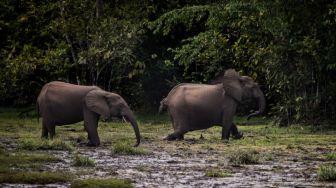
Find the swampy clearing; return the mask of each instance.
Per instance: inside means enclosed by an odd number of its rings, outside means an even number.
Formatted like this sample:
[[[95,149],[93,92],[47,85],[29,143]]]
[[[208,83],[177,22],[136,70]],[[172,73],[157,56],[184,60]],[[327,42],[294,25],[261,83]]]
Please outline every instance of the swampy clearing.
[[[107,122],[100,122],[99,133],[102,143],[99,148],[86,147],[87,136],[82,123],[69,126],[56,127],[56,138],[52,140],[41,140],[41,126],[34,117],[20,117],[17,109],[0,109],[0,182],[2,187],[14,187],[22,185],[29,187],[47,186],[52,187],[81,187],[85,185],[107,185],[119,187],[260,187],[334,187],[336,170],[336,130],[318,127],[296,125],[291,127],[281,128],[272,125],[271,121],[267,119],[256,118],[248,122],[242,118],[236,118],[238,129],[244,133],[244,139],[238,140],[232,140],[228,143],[223,143],[220,138],[221,127],[214,127],[204,131],[197,131],[185,134],[185,141],[166,142],[162,139],[173,131],[166,115],[137,115],[142,141],[141,145],[137,148],[131,147],[135,142],[135,136],[131,126],[127,123],[119,121]]]

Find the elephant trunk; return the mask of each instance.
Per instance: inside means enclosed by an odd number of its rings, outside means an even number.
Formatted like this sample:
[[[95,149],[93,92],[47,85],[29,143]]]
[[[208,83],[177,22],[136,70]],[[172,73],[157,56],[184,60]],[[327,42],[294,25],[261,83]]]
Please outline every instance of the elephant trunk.
[[[130,122],[134,130],[136,137],[136,142],[135,147],[137,147],[140,143],[140,132],[138,126],[138,125],[133,114],[129,109],[128,112],[125,113],[125,115],[123,115],[128,122]]]
[[[265,109],[266,105],[266,102],[265,97],[261,90],[260,90],[256,93],[258,93],[256,99],[257,97],[259,107],[258,111],[252,113],[248,115],[247,120],[248,120],[252,117],[257,116],[263,113]]]
[[[167,107],[166,102],[167,99],[165,98],[160,102],[160,105],[159,109],[158,114],[160,114],[165,110],[166,110]]]

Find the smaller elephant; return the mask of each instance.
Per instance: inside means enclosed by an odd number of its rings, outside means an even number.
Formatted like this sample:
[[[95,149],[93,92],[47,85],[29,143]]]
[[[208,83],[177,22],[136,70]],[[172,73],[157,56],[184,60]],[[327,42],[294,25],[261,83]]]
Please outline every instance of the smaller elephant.
[[[89,138],[88,146],[100,146],[100,141],[97,130],[99,117],[106,119],[113,117],[125,118],[133,127],[136,137],[136,146],[140,145],[140,134],[138,126],[133,113],[123,98],[117,94],[105,91],[95,86],[81,86],[57,81],[53,81],[44,85],[38,97],[37,102],[38,113],[42,118],[42,138],[48,138],[48,134],[52,139],[55,134],[55,126],[58,126],[77,123],[84,120],[84,127],[88,134],[88,140]]]
[[[258,111],[251,113],[248,118],[262,114],[265,109],[266,100],[263,93],[260,89],[257,83],[253,81],[250,77],[245,76],[241,76],[234,69],[230,69],[224,72],[222,83],[214,85],[201,84],[183,83],[176,86],[169,92],[168,96],[161,101],[159,111],[167,110],[172,122],[174,132],[168,135],[166,139],[169,140],[178,140],[183,139],[185,133],[196,130],[206,129],[215,125],[222,126],[222,139],[228,140],[231,133],[237,139],[242,138],[242,133],[239,133],[236,126],[233,122],[233,119],[236,112],[237,106],[241,103],[243,99],[247,99],[252,98],[257,100],[259,107]]]

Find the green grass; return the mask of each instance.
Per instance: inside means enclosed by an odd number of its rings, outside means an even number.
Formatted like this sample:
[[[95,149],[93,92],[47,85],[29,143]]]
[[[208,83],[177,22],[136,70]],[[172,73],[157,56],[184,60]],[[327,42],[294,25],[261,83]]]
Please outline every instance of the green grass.
[[[59,162],[62,160],[56,157],[44,154],[40,154],[25,152],[26,153],[20,152],[8,152],[2,151],[0,154],[0,183],[16,183],[39,184],[44,184],[53,183],[66,182],[70,180],[69,174],[65,174],[60,172],[42,172],[45,168],[42,164]]]
[[[133,145],[126,142],[127,143],[122,143],[121,142],[114,144],[112,147],[112,152],[113,154],[126,155],[148,155],[149,153],[150,152],[144,149],[145,148],[138,147],[134,147]]]
[[[5,164],[14,164],[32,163],[32,162],[36,163],[55,162],[59,162],[62,160],[58,158],[50,155],[42,154],[31,154],[19,152],[14,152],[16,153],[4,153],[0,154],[0,163]]]
[[[72,179],[72,175],[66,173],[60,172],[16,172],[10,171],[4,174],[0,174],[0,183],[16,183],[37,184],[43,184],[58,183],[62,183],[70,181]]]
[[[136,170],[140,171],[141,172],[146,172],[150,170],[150,167],[146,165],[138,165],[137,167],[136,165]]]
[[[318,170],[318,179],[321,181],[336,181],[336,166],[334,165],[323,165],[325,166],[320,166]]]
[[[61,162],[62,160],[56,157],[44,154],[40,154],[23,152],[1,152],[0,155],[0,174],[9,172],[10,169],[14,168],[24,170],[43,170],[43,164],[48,163],[50,163]]]
[[[72,183],[70,187],[73,188],[132,188],[133,186],[129,180],[115,179],[85,179],[83,180],[77,180]]]
[[[19,144],[18,148],[20,149],[29,150],[66,150],[71,151],[74,149],[73,145],[69,142],[63,141],[59,139],[52,139],[54,140],[46,139],[41,139],[37,138],[39,139],[24,139],[20,140],[18,144]]]
[[[232,175],[231,173],[225,170],[223,170],[216,168],[212,168],[214,169],[210,169],[206,171],[205,176],[210,177],[218,178],[223,177],[231,177]]]
[[[325,155],[326,159],[330,161],[336,161],[336,153],[329,153]]]
[[[258,152],[254,150],[246,150],[242,151],[237,151],[233,152],[228,156],[229,162],[235,165],[248,164],[258,164],[260,161],[260,156]]]
[[[89,167],[94,167],[95,165],[95,161],[87,157],[80,156],[79,154],[75,154],[73,157],[73,162],[74,166]]]

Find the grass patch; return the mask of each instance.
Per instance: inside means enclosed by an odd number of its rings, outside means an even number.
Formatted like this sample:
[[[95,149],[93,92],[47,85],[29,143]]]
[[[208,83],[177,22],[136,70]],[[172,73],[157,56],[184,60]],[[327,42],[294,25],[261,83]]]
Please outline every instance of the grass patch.
[[[210,177],[220,178],[221,177],[230,177],[233,175],[230,172],[223,170],[215,168],[213,169],[209,169],[211,170],[206,171],[205,176]]]
[[[35,163],[52,162],[57,162],[61,161],[60,159],[53,156],[42,154],[33,154],[15,153],[9,153],[5,154],[0,154],[0,163],[5,164],[13,163],[17,164],[28,163]]]
[[[330,161],[335,161],[336,159],[336,153],[329,153],[325,155],[326,159]]]
[[[32,170],[36,171],[39,170],[43,170],[44,168],[42,164],[44,163],[51,162],[59,162],[62,160],[56,157],[44,154],[32,154],[17,152],[14,153],[1,153],[0,156],[0,176],[2,172],[3,173],[7,173],[11,171],[9,170],[13,168],[18,168],[22,170]]]
[[[65,182],[69,180],[69,175],[65,175],[59,172],[58,173],[44,172],[37,172],[37,170],[42,170],[45,168],[41,165],[44,163],[51,162],[58,162],[62,160],[53,156],[48,155],[44,154],[33,154],[17,152],[13,153],[9,153],[1,152],[0,157],[0,183],[16,183],[39,184],[43,184],[61,182]],[[34,172],[28,172],[33,171]]]
[[[113,188],[132,188],[133,186],[129,180],[115,179],[87,179],[83,180],[77,180],[72,183],[70,187],[73,188],[108,188],[106,187]]]
[[[5,174],[0,174],[0,183],[16,183],[37,184],[41,184],[58,183],[62,183],[70,181],[72,179],[72,175],[68,174],[69,173],[53,172],[9,172]]]
[[[244,151],[236,151],[232,153],[228,156],[229,160],[229,162],[236,165],[245,164],[258,164],[260,161],[260,156],[258,152],[254,150],[246,150]]]
[[[127,143],[116,143],[116,144],[112,146],[112,152],[113,154],[130,155],[148,155],[149,153],[148,151],[142,148],[138,147],[134,147],[131,145]]]
[[[259,160],[258,160],[260,163],[260,160],[265,161],[270,161],[274,160],[275,156],[273,153],[266,152],[266,153],[261,154],[263,155],[258,154],[259,156]]]
[[[63,150],[72,151],[74,148],[72,144],[68,142],[63,141],[58,139],[49,140],[47,139],[24,139],[19,141],[19,145],[18,147],[19,149],[30,150]]]
[[[79,154],[75,154],[73,158],[73,162],[74,166],[90,167],[94,167],[95,165],[95,161],[87,157],[80,156]]]
[[[136,169],[141,172],[148,172],[150,169],[150,167],[146,165],[140,165],[136,166]]]
[[[323,166],[320,166],[318,170],[318,179],[321,181],[336,181],[336,166],[332,165],[327,165]]]

